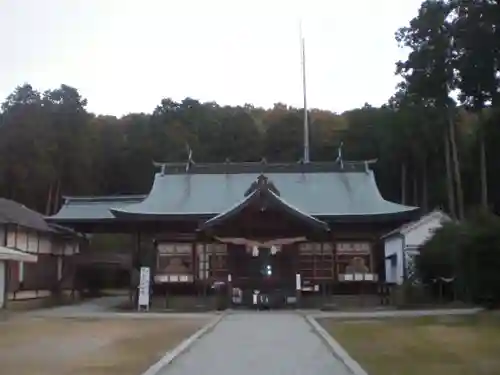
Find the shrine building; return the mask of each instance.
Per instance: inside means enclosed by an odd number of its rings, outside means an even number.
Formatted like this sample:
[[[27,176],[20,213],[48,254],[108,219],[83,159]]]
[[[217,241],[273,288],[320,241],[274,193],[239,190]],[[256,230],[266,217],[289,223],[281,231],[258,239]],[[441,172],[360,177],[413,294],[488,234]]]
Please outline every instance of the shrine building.
[[[251,294],[258,291],[284,303],[296,301],[298,291],[302,298],[323,294],[350,293],[361,285],[369,294],[385,279],[384,252],[381,236],[404,223],[417,218],[418,208],[386,201],[381,195],[371,168],[373,161],[351,162],[263,163],[159,163],[149,195],[140,196],[67,197],[60,211],[47,220],[85,233],[114,232],[129,233],[137,236],[135,268],[146,265],[152,269],[153,290],[158,294],[207,296],[217,283],[231,287],[230,295],[239,290],[239,298],[233,298],[231,303],[247,304]],[[141,257],[144,248],[153,248],[152,256]]]

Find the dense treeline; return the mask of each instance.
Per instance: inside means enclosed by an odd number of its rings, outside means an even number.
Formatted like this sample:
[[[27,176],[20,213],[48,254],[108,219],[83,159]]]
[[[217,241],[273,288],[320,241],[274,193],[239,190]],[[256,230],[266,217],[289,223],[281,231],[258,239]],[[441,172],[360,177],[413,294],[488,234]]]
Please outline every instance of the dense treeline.
[[[408,60],[397,63],[396,69],[402,80],[394,96],[381,108],[366,106],[339,114],[313,109],[310,114],[311,138],[311,160],[335,160],[342,141],[344,159],[378,159],[375,169],[382,194],[388,199],[429,209],[441,207],[460,219],[476,206],[500,210],[500,182],[495,164],[500,152],[500,131],[496,123],[500,118],[498,94],[500,57],[500,6],[490,0],[430,0],[424,2],[415,18],[396,33],[396,41],[409,50]],[[195,162],[258,161],[264,157],[269,161],[298,161],[302,154],[303,110],[279,104],[268,110],[247,105],[237,107],[221,106],[211,102],[205,103],[189,98],[179,102],[164,98],[151,113],[135,113],[119,118],[88,113],[86,101],[75,88],[65,85],[42,93],[26,84],[17,88],[2,104],[0,116],[0,195],[16,200],[45,213],[57,211],[61,195],[92,195],[144,193],[149,190],[154,170],[152,161],[186,161],[188,144],[192,150]]]
[[[397,111],[414,111],[421,124],[412,127],[416,132],[415,137],[427,138],[426,146],[411,155],[410,162],[416,163],[421,181],[428,181],[429,160],[443,159],[445,168],[441,170],[446,186],[448,209],[452,216],[459,219],[447,225],[422,247],[416,263],[416,278],[436,293],[442,294],[444,286],[451,287],[453,298],[485,304],[493,308],[500,302],[500,275],[497,270],[500,251],[500,222],[498,216],[491,215],[491,208],[497,215],[499,208],[499,181],[496,162],[499,156],[500,82],[500,4],[495,0],[428,0],[422,4],[416,17],[412,19],[408,27],[401,28],[396,35],[397,41],[410,50],[408,59],[397,64],[397,71],[403,79],[391,103]],[[443,145],[441,155],[433,153],[432,146]],[[469,210],[474,205],[478,205],[479,210]]]

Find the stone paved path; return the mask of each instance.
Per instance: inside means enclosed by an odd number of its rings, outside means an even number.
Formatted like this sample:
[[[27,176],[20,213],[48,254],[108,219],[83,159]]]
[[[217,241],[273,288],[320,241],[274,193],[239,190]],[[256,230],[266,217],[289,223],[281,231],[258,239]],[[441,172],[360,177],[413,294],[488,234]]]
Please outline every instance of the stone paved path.
[[[247,313],[230,314],[223,318],[213,331],[205,335],[189,349],[186,353],[182,354],[160,373],[162,375],[192,375],[196,374],[213,375],[306,375],[346,375],[350,374],[343,364],[336,359],[302,316],[292,312],[251,312]]]

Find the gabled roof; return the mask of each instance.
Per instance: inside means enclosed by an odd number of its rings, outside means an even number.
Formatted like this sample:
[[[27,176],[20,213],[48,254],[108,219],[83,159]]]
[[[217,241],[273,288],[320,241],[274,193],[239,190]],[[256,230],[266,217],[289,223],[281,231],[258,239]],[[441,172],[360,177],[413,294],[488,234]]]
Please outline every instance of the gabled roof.
[[[436,209],[427,214],[420,217],[419,219],[406,223],[384,235],[381,238],[383,239],[391,237],[395,235],[404,235],[432,220],[439,219],[441,223],[453,221],[447,214],[440,210]]]
[[[265,175],[260,175],[250,186],[245,194],[245,198],[232,207],[212,218],[208,220],[200,226],[199,230],[204,230],[217,225],[235,216],[246,208],[253,204],[258,204],[262,205],[262,209],[269,206],[277,207],[285,212],[309,225],[325,231],[329,231],[328,224],[301,211],[291,205],[280,197],[279,192],[273,183]]]
[[[60,225],[47,222],[45,216],[17,202],[3,198],[0,198],[0,224],[12,224],[37,231],[41,232],[54,233],[74,237],[80,236],[82,235],[69,228]]]
[[[0,198],[0,222],[7,224],[15,224],[24,227],[42,232],[57,232],[45,220],[44,216],[36,211],[32,210],[21,204],[11,200],[3,198]]]

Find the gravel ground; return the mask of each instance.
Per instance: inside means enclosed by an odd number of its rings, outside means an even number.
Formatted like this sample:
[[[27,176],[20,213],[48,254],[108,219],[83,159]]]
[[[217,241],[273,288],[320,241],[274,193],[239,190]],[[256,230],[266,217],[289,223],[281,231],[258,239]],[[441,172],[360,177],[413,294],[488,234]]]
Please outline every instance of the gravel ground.
[[[184,340],[206,324],[209,319],[143,319],[139,320],[117,319],[72,318],[72,319],[33,317],[26,316],[0,323],[0,375],[138,375]]]

